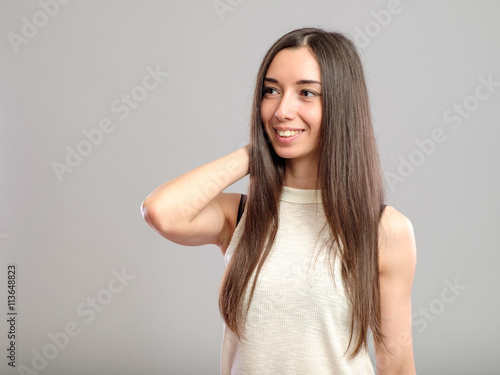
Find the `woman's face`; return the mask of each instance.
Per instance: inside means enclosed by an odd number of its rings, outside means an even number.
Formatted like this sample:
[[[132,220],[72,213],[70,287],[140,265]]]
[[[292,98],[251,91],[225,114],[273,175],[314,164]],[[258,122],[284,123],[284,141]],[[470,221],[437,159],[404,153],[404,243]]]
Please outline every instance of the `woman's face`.
[[[266,73],[264,80],[263,97],[261,107],[261,117],[268,137],[276,153],[281,157],[287,159],[302,159],[317,162],[318,158],[319,140],[322,112],[321,94],[322,90],[320,69],[316,59],[307,47],[282,49],[273,59]]]

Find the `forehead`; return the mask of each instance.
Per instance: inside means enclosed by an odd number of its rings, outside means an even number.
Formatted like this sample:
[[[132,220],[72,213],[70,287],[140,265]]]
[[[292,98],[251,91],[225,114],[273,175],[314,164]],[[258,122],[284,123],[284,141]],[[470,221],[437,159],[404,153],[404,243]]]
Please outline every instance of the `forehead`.
[[[286,48],[277,53],[273,59],[266,73],[266,77],[274,78],[279,81],[288,79],[293,80],[299,80],[303,79],[320,81],[321,75],[319,65],[315,57],[307,47],[301,47],[299,48]]]

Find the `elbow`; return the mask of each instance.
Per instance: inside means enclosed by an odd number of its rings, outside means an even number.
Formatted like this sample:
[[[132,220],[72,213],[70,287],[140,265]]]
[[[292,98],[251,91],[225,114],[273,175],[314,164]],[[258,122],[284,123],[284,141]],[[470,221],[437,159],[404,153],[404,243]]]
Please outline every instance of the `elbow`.
[[[160,232],[162,228],[160,217],[161,217],[161,210],[155,202],[150,200],[151,199],[147,198],[141,203],[141,213],[145,221],[155,230]]]
[[[385,351],[382,355],[380,352],[376,355],[376,359],[377,375],[416,375],[416,371],[415,366],[412,350],[408,352],[408,347],[406,353],[392,354]],[[402,351],[401,343],[391,346],[391,350],[393,349]]]
[[[141,212],[144,219],[152,229],[162,236],[170,240],[171,240],[178,234],[179,228],[179,218],[174,214],[172,209],[165,208],[164,206],[159,205],[156,201],[145,198],[147,199],[141,203]]]

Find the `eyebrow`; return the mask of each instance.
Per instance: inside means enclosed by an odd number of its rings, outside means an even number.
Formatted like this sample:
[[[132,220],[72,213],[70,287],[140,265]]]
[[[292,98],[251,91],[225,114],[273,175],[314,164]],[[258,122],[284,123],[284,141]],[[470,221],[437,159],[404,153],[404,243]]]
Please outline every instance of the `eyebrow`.
[[[314,80],[309,80],[304,79],[294,82],[297,84],[317,84],[321,85],[322,84],[318,81]],[[278,83],[280,82],[276,79],[268,77],[265,77],[264,80],[265,81],[276,83]]]

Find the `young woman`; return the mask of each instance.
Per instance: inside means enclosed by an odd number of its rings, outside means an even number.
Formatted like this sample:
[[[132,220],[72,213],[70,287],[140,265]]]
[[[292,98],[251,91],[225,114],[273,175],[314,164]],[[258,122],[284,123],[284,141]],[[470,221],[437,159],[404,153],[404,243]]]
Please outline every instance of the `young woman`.
[[[174,242],[185,245],[215,244],[220,247],[227,266],[220,290],[219,307],[225,323],[220,367],[222,374],[374,374],[367,350],[370,331],[374,341],[378,374],[415,374],[411,329],[411,291],[416,262],[416,246],[411,222],[394,208],[384,204],[383,181],[371,119],[368,96],[362,66],[354,44],[342,34],[313,28],[305,28],[290,32],[279,39],[266,54],[258,72],[252,114],[249,145],[167,182],[152,192],[143,203],[142,210],[145,220],[161,235]],[[250,172],[248,196],[222,192],[225,188],[242,178]]]

